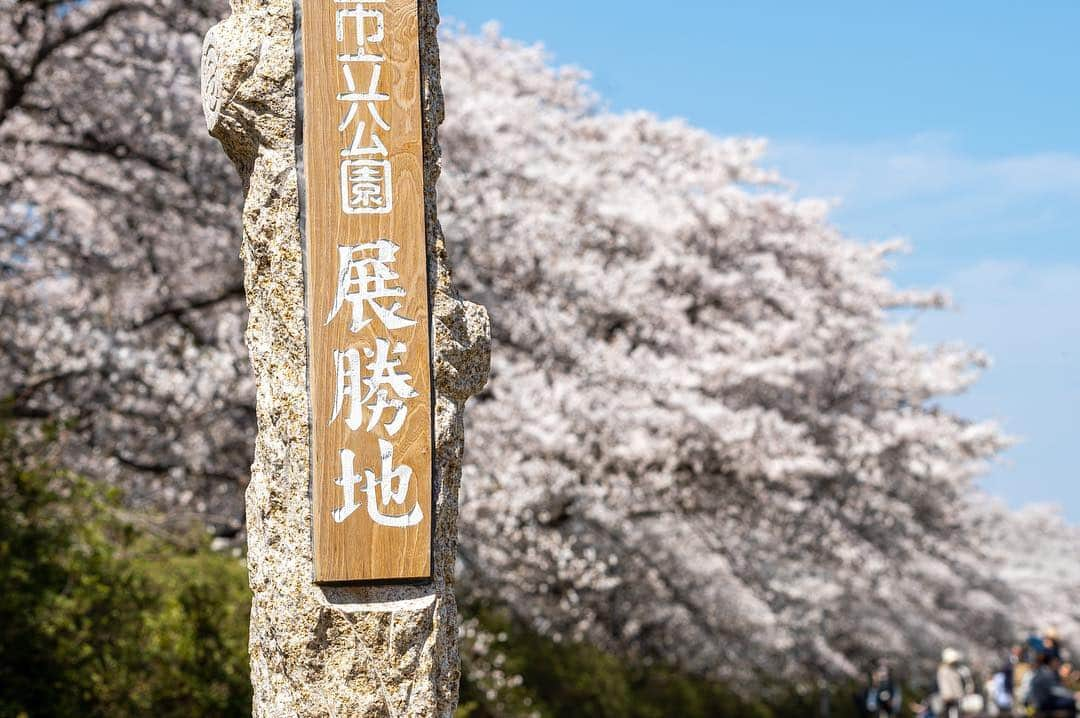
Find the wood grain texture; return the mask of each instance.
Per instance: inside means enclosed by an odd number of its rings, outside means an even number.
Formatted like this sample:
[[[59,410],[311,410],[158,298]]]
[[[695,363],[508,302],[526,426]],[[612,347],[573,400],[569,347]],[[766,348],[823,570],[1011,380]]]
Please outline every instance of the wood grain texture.
[[[389,0],[363,3],[328,0],[302,0],[302,32],[304,75],[304,174],[306,189],[307,320],[310,362],[309,386],[312,434],[312,501],[316,583],[338,583],[428,579],[431,575],[432,498],[432,386],[430,320],[424,217],[423,159],[417,0]],[[402,401],[407,412],[402,428],[393,430],[394,408],[385,408],[376,425],[369,431],[376,401],[374,397],[362,407],[360,428],[352,430],[345,423],[356,396],[347,393],[339,403],[339,360],[334,353],[356,350],[362,379],[371,379],[379,341],[389,343],[395,373],[407,374],[414,397],[396,395],[390,382],[379,385],[389,399]],[[377,511],[401,520],[418,506],[424,517],[412,526],[386,526],[375,521],[368,505],[366,470],[381,478],[380,439],[393,446],[393,467],[410,467],[412,474],[404,500],[378,501]],[[390,167],[392,194],[342,192],[342,161],[364,160],[369,184],[378,185],[383,157],[378,150],[356,155],[355,148],[378,146],[371,133],[377,133]],[[338,306],[342,247],[356,249],[355,260],[367,263],[354,269],[352,289],[378,287],[404,290],[404,295]],[[374,72],[380,72],[376,89],[390,98],[372,103],[385,125],[380,127],[367,100],[356,102],[357,114],[347,123],[351,103],[340,96],[369,94]],[[359,484],[341,486],[343,449],[354,453]],[[339,522],[333,513],[348,504],[345,491],[354,491],[355,510]],[[339,27],[340,12],[358,10],[381,13],[382,30],[377,16],[364,17],[358,26],[355,15],[345,16]],[[373,246],[385,240],[398,247],[389,263]],[[383,56],[383,62],[341,60],[342,54],[365,54]],[[416,322],[406,327],[392,327],[395,316]],[[352,324],[357,312],[369,323],[359,329]],[[367,123],[358,140],[356,133],[359,120]],[[400,343],[406,348],[400,355],[393,352]],[[388,486],[400,488],[400,477]]]

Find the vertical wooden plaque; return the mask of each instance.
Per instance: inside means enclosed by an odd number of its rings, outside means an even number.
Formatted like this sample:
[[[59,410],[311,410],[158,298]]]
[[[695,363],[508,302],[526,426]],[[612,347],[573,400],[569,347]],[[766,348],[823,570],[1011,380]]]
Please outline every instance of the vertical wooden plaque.
[[[316,583],[349,583],[430,579],[431,574],[433,439],[433,398],[426,238],[417,0],[302,0],[303,126],[303,170],[306,193],[306,252],[314,559]]]

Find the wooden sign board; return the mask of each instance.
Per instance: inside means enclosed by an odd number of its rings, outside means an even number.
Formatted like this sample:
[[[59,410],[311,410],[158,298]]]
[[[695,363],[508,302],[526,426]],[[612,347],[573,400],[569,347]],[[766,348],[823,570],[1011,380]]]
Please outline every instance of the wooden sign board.
[[[306,195],[306,250],[314,567],[316,583],[348,583],[429,579],[431,575],[433,486],[433,394],[424,199],[423,149],[417,0],[302,0],[303,126],[303,170]]]

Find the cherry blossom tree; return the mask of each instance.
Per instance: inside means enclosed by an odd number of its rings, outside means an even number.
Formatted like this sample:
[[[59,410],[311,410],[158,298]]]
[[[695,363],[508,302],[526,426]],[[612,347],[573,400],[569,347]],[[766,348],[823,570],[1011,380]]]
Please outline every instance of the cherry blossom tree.
[[[493,382],[471,410],[461,532],[464,599],[499,603],[541,633],[730,679],[765,671],[778,678],[850,674],[872,657],[931,658],[947,643],[986,653],[1031,621],[1053,621],[1074,632],[1077,577],[1048,559],[1080,546],[1075,530],[1045,516],[988,507],[972,482],[1007,442],[996,426],[969,421],[943,408],[939,399],[968,389],[988,360],[960,345],[920,347],[909,316],[945,306],[942,294],[899,290],[886,276],[896,245],[855,243],[830,226],[826,203],[796,200],[763,164],[763,141],[718,138],[678,121],[606,111],[580,71],[551,67],[542,49],[504,40],[491,28],[479,36],[451,32],[442,46],[447,103],[441,211],[462,293],[490,308],[496,339]],[[237,179],[201,123],[197,73],[200,37],[224,11],[224,2],[89,0],[83,3],[0,0],[0,370],[3,411],[28,430],[43,419],[62,420],[61,449],[69,466],[125,487],[132,502],[200,518],[222,537],[238,536],[255,419],[243,334]],[[1045,524],[1056,534],[1043,563],[999,536],[1035,533]],[[1027,590],[1044,577],[1062,594]]]
[[[1004,628],[1005,596],[982,572],[975,537],[966,534],[964,504],[974,477],[1005,442],[995,426],[968,422],[940,408],[937,398],[964,390],[976,378],[986,358],[958,346],[924,348],[912,342],[912,326],[889,318],[894,309],[936,309],[946,300],[938,294],[899,291],[884,275],[893,245],[858,245],[827,224],[825,204],[792,201],[756,163],[765,145],[755,140],[720,140],[678,121],[604,112],[577,72],[548,68],[542,52],[489,34],[458,37],[443,54],[448,108],[443,223],[461,251],[455,262],[463,288],[493,309],[496,360],[492,388],[470,415],[471,453],[466,486],[463,559],[474,590],[514,607],[544,632],[678,659],[692,669],[730,674],[757,668],[850,672],[859,656],[935,651],[942,641],[960,642],[974,623],[988,640]]]
[[[979,507],[986,534],[991,535],[991,559],[1001,580],[1009,586],[1017,598],[1018,608],[1015,613],[1020,624],[1017,628],[1041,632],[1054,627],[1069,641],[1074,649],[1080,649],[1080,603],[1076,599],[1080,592],[1080,527],[1066,523],[1059,507],[1047,505],[1031,505],[1019,511],[1011,511],[998,500],[984,500]]]
[[[174,515],[200,515],[226,534],[242,527],[241,490],[250,461],[254,416],[251,383],[243,344],[243,289],[237,248],[239,195],[233,170],[209,137],[199,113],[198,60],[203,30],[223,10],[220,2],[105,0],[78,2],[0,0],[0,304],[0,359],[10,413],[19,418],[55,418],[65,421],[69,465],[126,486],[134,502],[169,507]]]

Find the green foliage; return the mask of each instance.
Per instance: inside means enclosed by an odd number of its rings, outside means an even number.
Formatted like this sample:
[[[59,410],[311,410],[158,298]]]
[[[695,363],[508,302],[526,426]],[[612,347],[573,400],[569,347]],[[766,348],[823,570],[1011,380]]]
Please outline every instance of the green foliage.
[[[190,536],[182,540],[155,529],[149,518],[125,513],[118,494],[33,457],[47,449],[47,441],[28,450],[14,441],[0,420],[0,647],[0,717],[113,717],[250,716],[247,646],[247,621],[250,602],[242,560],[209,550],[204,539]],[[518,625],[503,611],[475,610],[476,620],[466,622],[461,703],[456,718],[726,718],[802,718],[819,715],[820,693],[784,691],[764,679],[760,687],[744,687],[739,691],[662,666],[630,663],[588,645],[556,643]],[[849,689],[832,696],[832,718],[855,715]],[[745,694],[768,695],[768,699],[748,700]]]
[[[242,561],[210,551],[203,540],[163,538],[120,510],[119,495],[32,457],[0,423],[0,629],[0,716],[43,716],[238,716],[251,714],[246,645],[249,601]]]
[[[460,707],[455,718],[501,718],[535,716],[542,718],[769,718],[805,718],[821,715],[821,694],[819,690],[795,691],[763,676],[758,686],[743,686],[739,693],[725,685],[682,673],[665,666],[627,662],[589,645],[552,642],[516,625],[505,613],[495,611],[479,611],[480,625],[491,635],[501,637],[486,657],[470,653],[468,640],[463,647],[464,666]],[[853,685],[830,688],[829,715],[833,718],[854,718],[857,714]],[[520,675],[523,684],[499,688],[483,678],[491,670],[492,654],[497,655],[498,670],[507,676]],[[487,661],[486,670],[469,670],[471,661]],[[751,699],[744,695],[764,696]]]

